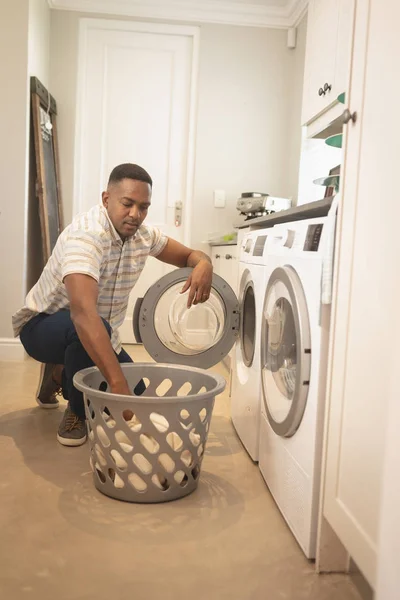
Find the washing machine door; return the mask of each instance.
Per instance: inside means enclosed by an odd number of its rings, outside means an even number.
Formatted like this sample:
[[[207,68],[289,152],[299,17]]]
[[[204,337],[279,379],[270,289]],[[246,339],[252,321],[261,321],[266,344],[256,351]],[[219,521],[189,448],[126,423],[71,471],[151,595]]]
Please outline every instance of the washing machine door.
[[[269,422],[276,434],[286,437],[292,436],[300,425],[306,406],[310,379],[311,359],[311,343],[308,310],[302,284],[295,270],[290,265],[274,269],[267,286],[262,317],[261,358],[264,404]]]
[[[149,288],[144,297],[137,300],[134,311],[133,320],[134,333],[137,340],[142,343],[153,359],[158,362],[178,364],[204,368],[208,368],[216,364],[226,356],[235,342],[239,333],[239,305],[235,294],[229,284],[216,274],[213,275],[210,297],[206,302],[187,309],[188,292],[181,294],[181,290],[192,270],[191,268],[181,268],[168,273]]]
[[[240,296],[239,300],[241,309],[240,329],[240,333],[239,337],[241,354],[243,362],[247,368],[251,366],[253,362],[255,349],[256,331],[256,303],[254,287],[254,283],[250,273],[247,269],[243,274],[240,284]]]

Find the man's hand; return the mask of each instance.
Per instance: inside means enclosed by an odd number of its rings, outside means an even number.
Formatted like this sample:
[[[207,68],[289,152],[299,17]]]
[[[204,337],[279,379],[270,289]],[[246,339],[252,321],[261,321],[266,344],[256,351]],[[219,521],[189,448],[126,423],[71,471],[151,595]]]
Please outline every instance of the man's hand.
[[[209,257],[201,251],[191,249],[168,237],[168,242],[157,258],[163,262],[173,265],[180,268],[185,267],[192,267],[193,270],[180,293],[184,293],[190,288],[187,305],[189,309],[192,304],[196,304],[205,302],[209,299],[211,289],[213,268]]]
[[[211,263],[205,259],[199,261],[198,264],[194,267],[192,272],[181,291],[181,293],[185,293],[190,287],[190,291],[188,297],[187,307],[189,308],[193,305],[200,303],[206,302],[210,296],[213,270]]]
[[[128,395],[133,395],[125,378],[124,380],[120,381],[122,382],[112,384],[110,385],[111,391],[111,393],[115,394]]]

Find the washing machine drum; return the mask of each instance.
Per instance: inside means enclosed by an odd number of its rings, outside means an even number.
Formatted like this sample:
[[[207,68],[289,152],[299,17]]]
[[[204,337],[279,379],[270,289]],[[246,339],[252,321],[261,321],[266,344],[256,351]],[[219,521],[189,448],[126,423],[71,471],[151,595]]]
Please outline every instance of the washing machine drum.
[[[297,361],[296,334],[296,329],[294,316],[291,304],[284,296],[275,301],[271,314],[268,319],[268,334],[269,338],[267,347],[266,366],[271,372],[278,374],[275,378],[276,382],[282,393],[293,396],[295,384],[295,373]],[[286,372],[285,378],[281,375]]]
[[[255,349],[256,327],[256,306],[253,282],[251,281],[246,284],[241,304],[240,343],[243,361],[246,366],[250,367],[253,362]]]
[[[302,285],[296,271],[290,266],[276,268],[269,280],[264,303],[261,341],[262,383],[265,407],[270,425],[277,434],[286,437],[293,435],[300,425],[307,402],[311,363],[311,346],[309,320],[306,301]]]

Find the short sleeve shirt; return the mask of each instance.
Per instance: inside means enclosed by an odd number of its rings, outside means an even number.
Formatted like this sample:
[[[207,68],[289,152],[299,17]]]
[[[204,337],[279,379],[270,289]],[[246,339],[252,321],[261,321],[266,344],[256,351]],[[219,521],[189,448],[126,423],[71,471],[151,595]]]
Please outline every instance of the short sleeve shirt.
[[[112,223],[104,206],[98,205],[87,212],[79,215],[72,222],[60,235],[52,254],[36,284],[27,295],[25,305],[13,317],[14,336],[18,336],[22,328],[31,318],[40,313],[54,314],[60,310],[69,308],[69,301],[64,282],[66,275],[79,273],[88,275],[97,281],[99,289],[97,307],[99,315],[110,323],[112,330],[111,340],[114,350],[119,354],[121,346],[118,330],[125,318],[130,294],[144,267],[148,256],[157,256],[165,247],[168,239],[158,228],[142,224],[135,235],[128,238],[123,242]]]

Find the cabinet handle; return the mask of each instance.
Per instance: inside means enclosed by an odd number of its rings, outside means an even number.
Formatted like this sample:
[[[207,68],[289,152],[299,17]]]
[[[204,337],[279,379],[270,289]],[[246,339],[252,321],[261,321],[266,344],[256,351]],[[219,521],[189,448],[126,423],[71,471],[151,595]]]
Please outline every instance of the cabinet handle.
[[[221,255],[217,254],[215,256],[216,259],[220,258],[220,256]]]
[[[342,115],[342,120],[343,124],[348,124],[351,120],[354,124],[356,122],[357,118],[357,112],[355,112],[351,113],[349,109],[345,109]]]
[[[324,92],[326,93],[328,91],[330,92],[332,89],[332,85],[331,85],[327,83],[325,83],[324,86]]]
[[[318,94],[320,95],[318,96],[322,96],[325,95],[326,92],[324,92],[323,88],[319,88]]]
[[[226,254],[225,257],[226,260],[232,259],[234,257],[230,254]]]

